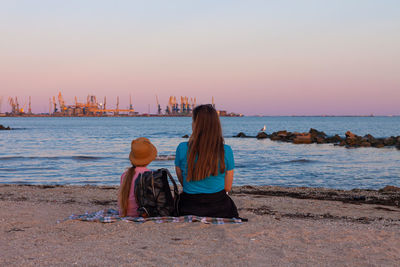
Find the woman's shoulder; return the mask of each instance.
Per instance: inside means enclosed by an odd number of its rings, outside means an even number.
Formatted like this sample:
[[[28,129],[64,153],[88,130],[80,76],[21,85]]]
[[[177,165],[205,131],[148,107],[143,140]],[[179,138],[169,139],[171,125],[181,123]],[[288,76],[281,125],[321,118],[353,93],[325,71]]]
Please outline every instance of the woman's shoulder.
[[[226,144],[224,144],[224,150],[227,151],[232,152],[232,150],[231,146],[230,146]]]
[[[188,148],[188,142],[186,141],[187,142],[182,142],[178,145],[177,149],[183,149]]]
[[[178,146],[176,150],[176,159],[184,157],[184,154],[185,156],[188,150],[188,142],[181,142]]]

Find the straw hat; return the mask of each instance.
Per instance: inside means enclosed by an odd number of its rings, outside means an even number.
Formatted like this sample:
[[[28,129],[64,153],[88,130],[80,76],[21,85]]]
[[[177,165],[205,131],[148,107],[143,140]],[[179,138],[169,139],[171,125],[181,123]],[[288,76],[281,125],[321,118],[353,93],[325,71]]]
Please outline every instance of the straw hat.
[[[147,165],[155,159],[157,155],[157,150],[153,144],[149,141],[149,139],[142,137],[141,137],[132,141],[131,146],[131,151],[129,155],[129,158],[132,164],[136,166],[145,166]]]

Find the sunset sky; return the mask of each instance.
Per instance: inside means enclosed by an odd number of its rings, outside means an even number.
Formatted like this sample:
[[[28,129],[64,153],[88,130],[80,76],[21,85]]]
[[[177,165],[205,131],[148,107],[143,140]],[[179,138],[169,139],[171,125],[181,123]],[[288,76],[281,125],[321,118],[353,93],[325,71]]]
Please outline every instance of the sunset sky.
[[[120,109],[128,106],[130,93],[135,107],[138,112],[156,111],[155,94],[159,97],[161,104],[165,106],[170,95],[196,97],[198,103],[209,103],[214,95],[217,108],[249,115],[367,115],[400,115],[400,2],[396,0],[346,0],[324,1],[319,0],[203,1],[92,1],[17,0],[0,2],[0,94],[3,98],[1,112],[10,111],[7,101],[9,96],[18,96],[21,106],[31,95],[33,112],[49,112],[49,97],[55,96],[61,91],[67,103],[72,104],[75,95],[83,102],[88,94],[102,98],[107,95],[108,107],[112,108],[116,101],[116,95],[120,97]]]

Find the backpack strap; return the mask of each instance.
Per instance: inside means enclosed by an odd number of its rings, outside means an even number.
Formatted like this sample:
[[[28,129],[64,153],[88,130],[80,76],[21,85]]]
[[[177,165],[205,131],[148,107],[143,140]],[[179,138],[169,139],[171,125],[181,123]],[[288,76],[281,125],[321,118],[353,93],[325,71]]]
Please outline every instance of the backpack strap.
[[[174,200],[178,195],[179,197],[179,193],[177,185],[171,174],[168,169],[165,168],[161,169],[167,173],[167,175],[172,183],[174,188]]]
[[[171,174],[168,169],[164,168],[163,167],[164,172],[165,170],[169,178],[173,185],[174,189],[174,194],[173,198],[174,204],[174,210],[175,208],[174,216],[179,216],[179,213],[178,208],[180,195],[178,189],[177,185]]]
[[[177,194],[179,193],[177,187],[177,185],[171,174],[168,169],[162,169],[166,171],[168,176],[174,187],[174,193],[178,193]]]

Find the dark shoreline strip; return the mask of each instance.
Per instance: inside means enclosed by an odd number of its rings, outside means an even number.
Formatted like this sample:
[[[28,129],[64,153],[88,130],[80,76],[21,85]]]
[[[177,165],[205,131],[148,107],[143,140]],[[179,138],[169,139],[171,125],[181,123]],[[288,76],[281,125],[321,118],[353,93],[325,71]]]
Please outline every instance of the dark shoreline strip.
[[[306,213],[302,213],[298,212],[294,213],[284,213],[273,210],[267,206],[262,206],[258,208],[244,208],[238,210],[244,210],[249,211],[257,215],[263,216],[266,215],[274,216],[275,219],[279,220],[282,218],[303,219],[318,220],[346,221],[349,222],[365,224],[369,224],[375,221],[383,221],[387,224],[399,224],[400,220],[391,219],[387,218],[380,217],[376,218],[360,217],[354,218],[355,217],[333,215],[329,213],[320,214]]]
[[[340,201],[344,203],[359,204],[374,204],[400,207],[400,191],[385,191],[384,189],[378,190],[355,189],[347,191],[348,190],[340,190],[320,188],[292,188],[274,187],[262,186],[258,187],[248,186],[235,187],[232,194],[244,194],[264,196],[288,197],[302,199],[328,200],[331,201]]]
[[[288,197],[300,199],[309,199],[335,201],[340,201],[344,203],[359,204],[375,204],[379,205],[400,207],[400,187],[388,186],[379,190],[359,189],[347,190],[343,190],[323,188],[299,187],[260,186],[248,186],[234,186],[231,195],[256,195],[262,197],[274,196],[277,197]],[[63,187],[72,189],[79,188],[97,188],[105,190],[118,190],[118,186],[107,186],[85,185],[43,185],[21,184],[0,184],[0,187],[9,187],[13,186],[22,187],[35,187],[39,189],[51,189]],[[0,195],[0,200],[3,198]]]

